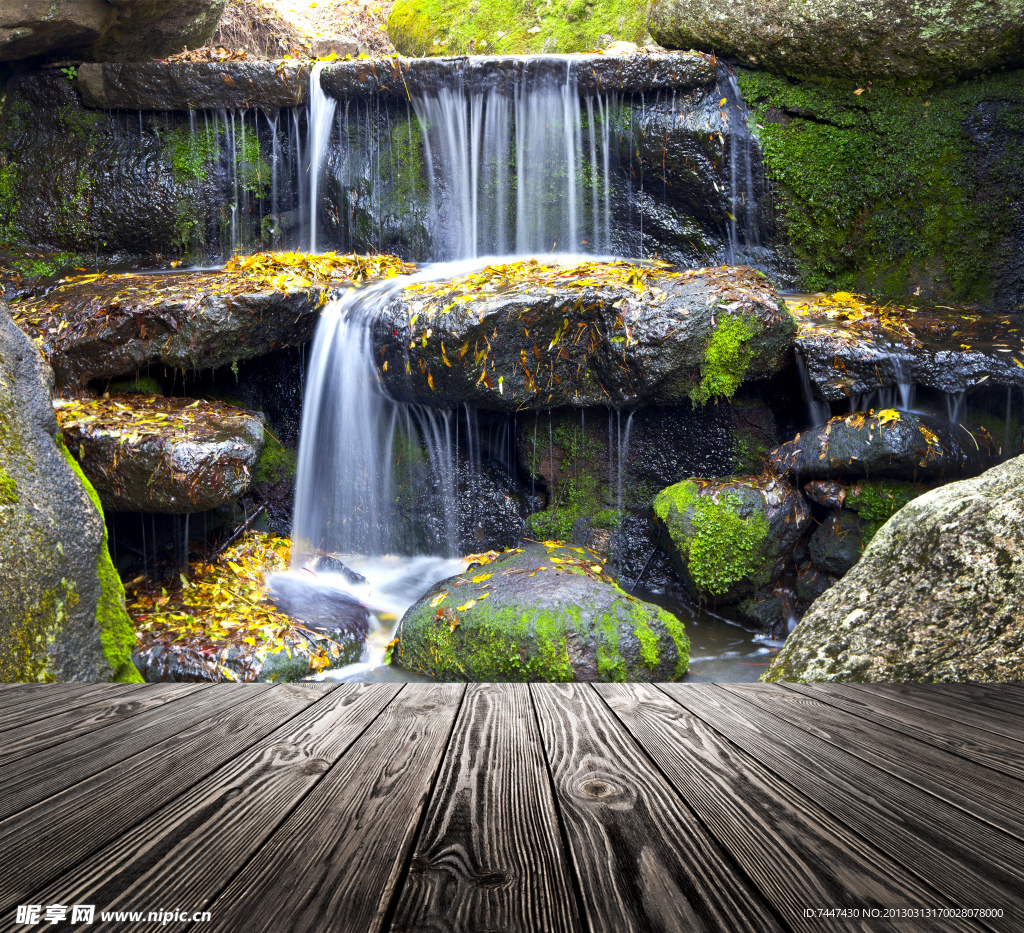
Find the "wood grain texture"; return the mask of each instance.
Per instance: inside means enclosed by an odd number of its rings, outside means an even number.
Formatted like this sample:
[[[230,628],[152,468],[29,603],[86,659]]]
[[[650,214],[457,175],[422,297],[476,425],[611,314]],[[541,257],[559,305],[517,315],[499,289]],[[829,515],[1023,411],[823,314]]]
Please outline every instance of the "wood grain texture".
[[[659,769],[774,908],[784,924],[792,930],[822,933],[822,921],[803,916],[807,907],[899,907],[927,903],[955,906],[816,804],[789,787],[704,722],[653,686],[634,684],[600,684],[595,687]],[[896,929],[891,923],[855,920],[848,929],[870,931]],[[977,926],[953,920],[942,929],[977,930]]]
[[[729,687],[773,714],[895,776],[990,823],[994,827],[1024,840],[1024,784],[992,770],[944,753],[930,745],[846,713],[806,695],[771,685],[736,684]]]
[[[79,736],[116,724],[195,692],[195,685],[187,684],[153,684],[154,689],[128,691],[124,693],[117,691],[86,706],[10,729],[0,735],[0,766],[74,739]]]
[[[0,697],[0,733],[11,728],[17,728],[31,722],[48,718],[88,705],[99,700],[128,695],[146,687],[140,684],[118,684],[95,683],[91,684],[59,684],[31,685],[23,684],[9,685],[13,688]]]
[[[978,706],[1009,714],[1014,714],[1019,717],[1024,709],[1024,697],[1007,685],[996,683],[952,683],[931,685],[931,692],[939,696],[951,699],[970,708]]]
[[[317,701],[316,693],[287,686],[237,689],[237,685],[221,685],[214,688],[221,696],[219,705],[203,707],[203,717],[189,729],[181,731],[116,764],[0,821],[0,920],[10,904],[25,903],[25,898],[74,864],[119,837],[122,833]]]
[[[559,832],[555,808],[528,689],[525,684],[471,684],[467,691],[396,909],[391,929],[397,933],[417,931],[450,931],[454,933],[481,933],[485,931],[541,931],[557,933],[582,929]]]
[[[242,699],[247,691],[258,692],[263,685],[219,684],[215,690],[210,685],[182,685],[194,687],[192,691],[172,702],[114,725],[85,734],[59,746],[43,750],[0,768],[0,820],[10,816],[155,744],[214,715],[224,705],[232,705]]]
[[[381,714],[336,765],[328,772],[211,906],[214,923],[202,925],[208,933],[260,932],[379,931],[403,868],[407,863],[414,837],[466,688],[461,684],[410,684]]]
[[[176,902],[196,911],[208,909],[208,905],[267,840],[291,810],[402,688],[400,684],[345,684],[317,699],[311,706],[142,821],[119,838],[34,894],[40,904],[72,902],[102,905],[109,910],[129,910],[164,903],[170,891]],[[95,923],[95,933],[123,929],[123,923]],[[172,923],[160,926],[164,931],[185,928]]]
[[[656,931],[773,931],[782,929],[750,884],[737,875],[727,855],[701,825],[588,684],[534,684],[531,689],[568,843],[584,901],[589,928],[596,933],[644,933]]]
[[[952,719],[986,732],[991,732],[1024,742],[1024,721],[1018,716],[1003,714],[994,714],[991,709],[983,705],[961,702],[955,697],[945,696],[934,690],[931,685],[903,684],[851,684],[850,687],[869,695],[882,696],[919,710]]]
[[[958,905],[981,907],[999,904],[1013,915],[980,926],[1010,932],[1024,915],[1024,844],[921,791],[747,702],[727,685],[662,685],[663,690],[777,775],[935,889],[944,892]]]
[[[1024,780],[1024,743],[993,733],[977,730],[965,724],[896,702],[878,693],[866,694],[844,684],[817,685],[813,684],[785,684],[787,688],[821,701],[860,718],[895,730],[948,752],[1001,772],[1019,780]]]

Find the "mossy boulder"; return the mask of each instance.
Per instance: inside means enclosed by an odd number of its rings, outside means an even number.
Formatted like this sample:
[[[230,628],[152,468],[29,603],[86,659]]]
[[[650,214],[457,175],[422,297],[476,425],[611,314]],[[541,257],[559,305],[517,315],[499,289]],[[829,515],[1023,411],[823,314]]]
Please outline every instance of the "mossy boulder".
[[[904,480],[951,479],[977,475],[995,463],[999,454],[992,437],[983,429],[969,429],[932,416],[886,409],[881,411],[857,412],[832,418],[825,426],[809,429],[770,453],[771,468],[780,475],[787,473],[807,479],[891,478]]]
[[[467,402],[486,408],[506,411],[545,410],[556,407],[668,405],[689,401],[701,405],[716,397],[731,397],[744,381],[770,376],[785,366],[795,327],[766,278],[746,266],[683,271],[666,268],[595,261],[570,266],[529,261],[496,265],[452,280],[411,286],[394,296],[375,320],[375,354],[382,381],[396,398],[439,405]]]
[[[653,0],[647,20],[654,38],[665,47],[711,51],[732,56],[778,74],[797,77],[822,76],[868,80],[937,78],[946,79],[1020,64],[1024,35],[1024,4],[1019,0],[942,0],[925,5],[914,0],[741,0],[725,5],[708,0]]]
[[[139,680],[130,658],[135,634],[125,609],[123,587],[109,555],[103,515],[98,497],[64,446],[51,405],[53,375],[33,345],[13,323],[4,305],[0,302],[0,566],[4,571],[0,578],[0,681],[46,681]]]
[[[588,549],[551,543],[508,552],[490,563],[438,583],[404,614],[391,658],[393,663],[442,680],[563,682],[568,681],[661,681],[682,679],[689,667],[689,643],[682,623],[668,611],[628,595],[607,576],[597,555]]]
[[[816,600],[764,675],[768,681],[1020,681],[1024,674],[1024,457],[1017,457],[974,478],[939,487],[911,501],[881,527],[855,568]]]
[[[661,491],[655,499],[652,508],[662,547],[669,553],[678,572],[692,593],[702,600],[728,604],[750,597],[779,580],[791,557],[794,547],[811,520],[810,508],[797,489],[769,474],[724,480],[690,479]]]
[[[112,511],[133,511],[178,514],[207,511],[238,499],[262,470],[269,472],[272,465],[261,462],[265,428],[257,416],[224,403],[158,396],[123,396],[107,399],[76,399],[55,402],[65,442],[98,492],[104,507]],[[288,459],[283,451],[273,465]]]
[[[649,40],[647,24],[647,3],[634,0],[556,0],[549,4],[508,4],[493,0],[477,0],[469,4],[448,0],[397,0],[392,7],[387,24],[389,38],[401,54],[414,57],[434,55],[564,53],[602,49],[613,41],[622,40],[642,45]]]

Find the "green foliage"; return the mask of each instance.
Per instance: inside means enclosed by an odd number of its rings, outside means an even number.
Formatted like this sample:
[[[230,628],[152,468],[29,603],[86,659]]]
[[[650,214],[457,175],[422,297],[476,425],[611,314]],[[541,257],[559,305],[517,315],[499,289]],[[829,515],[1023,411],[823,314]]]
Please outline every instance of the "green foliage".
[[[173,127],[167,134],[164,141],[166,153],[170,159],[174,183],[180,185],[195,181],[202,182],[207,178],[209,167],[216,162],[219,155],[218,140],[202,132],[193,133],[188,127]]]
[[[17,490],[17,486],[15,481],[0,465],[0,504],[5,503],[13,504],[18,501]]]
[[[0,152],[0,242],[10,243],[18,241],[21,237],[21,233],[18,223],[18,217],[20,206],[17,188],[17,174],[16,165],[12,162],[8,163],[5,156]]]
[[[660,640],[658,636],[650,626],[643,609],[639,609],[640,616],[634,629],[634,633],[639,641],[642,661],[651,670],[655,669],[660,659]]]
[[[885,522],[909,502],[927,491],[926,487],[911,482],[891,481],[862,481],[851,488],[845,500],[845,507],[858,512],[862,520],[863,548],[867,545]]]
[[[396,48],[406,56],[477,54],[512,54],[580,52],[604,47],[607,41],[603,36],[644,44],[648,38],[646,19],[647,3],[628,0],[548,0],[544,3],[527,0],[505,3],[500,0],[477,0],[470,4],[455,0],[396,0],[388,20],[388,33]]]
[[[296,473],[297,459],[295,451],[283,447],[277,439],[268,432],[264,432],[264,447],[255,470],[254,479],[256,483],[274,483],[287,479],[294,479]]]
[[[686,481],[664,489],[653,502],[654,513],[672,532],[672,540],[679,552],[685,556],[687,569],[696,587],[714,595],[723,595],[733,585],[743,580],[756,578],[763,571],[764,547],[768,531],[768,521],[764,514],[756,512],[744,519],[739,512],[743,502],[735,494],[728,491],[719,493],[716,501],[709,495],[699,495],[696,482]]]
[[[1003,203],[987,203],[980,192],[976,145],[964,129],[973,108],[987,99],[1000,103],[999,117],[1012,135],[1024,132],[1024,82],[1019,71],[977,79],[941,89],[922,86],[876,86],[871,92],[854,95],[854,86],[838,82],[793,82],[765,73],[743,72],[738,79],[745,98],[750,105],[769,177],[779,185],[778,207],[796,262],[801,285],[810,290],[852,290],[891,295],[907,294],[915,282],[931,283],[954,299],[986,302],[991,292],[990,253],[1009,229],[1010,217]],[[1007,180],[1014,169],[1006,165]]]
[[[733,316],[725,314],[717,323],[705,352],[701,373],[701,381],[698,387],[691,391],[691,400],[697,404],[703,404],[714,396],[731,397],[744,379],[753,355],[753,349],[748,343],[759,333],[757,320],[746,315]]]
[[[68,66],[60,69],[61,74],[70,82],[73,82],[77,77],[77,68],[74,66]]]
[[[262,157],[258,138],[254,130],[246,135],[236,154],[236,164],[239,183],[243,190],[253,193],[258,197],[264,197],[269,193],[271,181],[271,167]]]

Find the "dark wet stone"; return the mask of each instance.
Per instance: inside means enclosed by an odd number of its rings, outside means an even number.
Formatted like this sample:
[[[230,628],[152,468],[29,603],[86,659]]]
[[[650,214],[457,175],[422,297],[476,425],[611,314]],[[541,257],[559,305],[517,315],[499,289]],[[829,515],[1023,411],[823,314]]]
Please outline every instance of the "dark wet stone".
[[[315,572],[338,574],[344,577],[347,582],[355,584],[367,582],[365,576],[349,568],[339,559],[331,555],[323,555],[317,559],[312,568]]]
[[[756,623],[765,631],[777,637],[784,637],[791,621],[796,619],[798,597],[792,586],[781,580],[760,587],[753,595],[740,603],[739,609],[748,620]]]
[[[106,277],[86,284],[63,286],[44,297],[18,304],[18,321],[29,334],[40,339],[42,349],[62,385],[83,385],[90,380],[133,374],[153,363],[183,370],[209,369],[258,356],[278,347],[303,343],[313,338],[325,289],[320,287],[275,289],[243,286],[235,293],[218,291],[224,280],[221,273],[166,274],[131,277]],[[68,321],[70,325],[53,334],[50,327],[32,322],[51,318]]]
[[[889,411],[882,414],[861,412],[833,418],[824,426],[808,430],[771,453],[772,469],[781,474],[787,473],[804,478],[843,479],[851,480],[866,477],[914,480],[941,478],[950,479],[979,474],[995,462],[999,452],[985,429],[972,430],[931,416]]]
[[[855,512],[843,509],[831,511],[812,536],[809,545],[810,556],[815,566],[832,575],[841,576],[850,570],[859,559],[864,543],[864,538],[861,519]]]
[[[365,639],[370,623],[369,611],[357,598],[342,589],[311,579],[299,579],[289,575],[279,574],[269,576],[267,583],[268,594],[277,607],[283,612],[315,631],[337,640],[348,638]]]
[[[434,585],[403,617],[392,661],[406,668],[446,680],[499,681],[641,681],[679,680],[689,667],[689,643],[681,622],[667,611],[626,594],[607,577],[595,552],[569,545],[548,547],[534,545],[505,554],[490,563]]]
[[[652,277],[645,291],[609,285],[596,286],[531,287],[528,281],[514,288],[488,292],[459,282],[426,298],[415,292],[398,293],[384,308],[375,325],[375,343],[383,348],[378,364],[382,379],[394,397],[438,405],[467,402],[497,411],[543,410],[560,406],[587,407],[608,404],[614,407],[675,404],[691,399],[704,401],[721,391],[731,394],[742,380],[768,377],[785,365],[794,327],[791,317],[780,312],[774,289],[749,268],[732,267]],[[714,341],[742,346],[733,371],[724,376],[705,355]]]
[[[830,480],[814,480],[803,485],[803,494],[811,501],[829,508],[841,508],[845,503],[848,485],[841,482]]]
[[[805,613],[814,601],[838,581],[838,577],[827,573],[810,564],[798,571],[796,579],[797,607],[800,613]]]
[[[309,64],[304,62],[240,62],[107,62],[83,65],[78,69],[77,84],[86,107],[102,109],[180,111],[217,109],[238,110],[254,107],[270,112],[286,107],[300,106],[307,102],[309,87]]]
[[[207,511],[237,499],[247,490],[264,444],[264,424],[252,414],[225,405],[182,398],[147,398],[144,425],[114,425],[107,420],[113,407],[131,408],[131,396],[122,396],[115,400],[98,400],[92,404],[105,420],[63,427],[65,441],[99,495],[104,507],[114,512],[151,512],[176,514]],[[183,414],[190,416],[187,422],[180,420]]]
[[[567,67],[571,67],[580,93],[615,92],[626,94],[650,91],[704,87],[716,81],[716,66],[708,56],[686,53],[644,53],[608,57],[600,54],[561,56],[482,56],[451,58],[417,58],[345,61],[327,65],[321,75],[321,85],[325,92],[340,99],[380,95],[406,100],[411,96],[434,93],[462,84],[481,94],[493,89],[512,95],[527,80],[562,86],[566,83]]]

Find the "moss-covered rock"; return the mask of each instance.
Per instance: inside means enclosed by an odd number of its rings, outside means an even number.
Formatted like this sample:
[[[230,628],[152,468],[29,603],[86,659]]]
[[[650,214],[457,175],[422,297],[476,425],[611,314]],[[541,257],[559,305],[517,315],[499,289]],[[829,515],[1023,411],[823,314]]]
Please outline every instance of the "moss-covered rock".
[[[1024,460],[1020,456],[971,479],[942,486],[911,501],[882,526],[853,570],[816,600],[767,671],[764,680],[837,681],[1020,681],[1024,674]]]
[[[667,611],[626,594],[604,572],[599,557],[588,549],[551,543],[508,552],[487,565],[438,583],[404,614],[391,662],[440,679],[480,681],[660,681],[681,679],[689,668],[689,643],[682,623]]]
[[[822,76],[880,80],[887,78],[950,78],[1008,66],[1020,66],[1024,34],[1024,4],[1019,0],[940,0],[926,4],[913,0],[738,0],[726,5],[710,0],[653,0],[648,21],[653,36],[667,48],[695,48],[734,56],[776,73],[795,77]]]
[[[811,479],[893,478],[902,480],[949,479],[978,475],[997,461],[998,448],[987,431],[953,424],[933,416],[886,409],[881,411],[858,412],[832,418],[827,424],[806,431],[772,451],[769,457],[774,472]]]
[[[53,375],[29,340],[16,327],[0,303],[0,565],[5,571],[0,577],[0,681],[36,681],[139,680],[130,658],[135,635],[124,606],[124,592],[107,549],[106,532],[99,498],[63,445],[51,405]]]
[[[220,402],[138,395],[118,398],[62,400],[56,403],[58,418],[67,445],[98,492],[104,507],[113,511],[134,511],[178,514],[206,511],[239,499],[259,473],[264,439],[264,424],[251,413]],[[278,460],[286,463],[288,452],[282,452]],[[262,464],[268,473],[273,465]]]
[[[1019,70],[985,76],[949,86],[866,84],[810,79],[796,82],[762,72],[740,71],[739,83],[752,115],[751,130],[759,140],[765,171],[775,191],[776,244],[784,244],[800,287],[809,291],[836,290],[978,302],[1005,311],[1024,308],[1024,71]]]
[[[678,272],[667,268],[595,261],[569,266],[528,261],[494,266],[452,280],[411,286],[394,296],[375,321],[375,343],[383,348],[377,362],[383,382],[395,397],[437,405],[468,402],[491,409],[513,411],[606,405],[615,407],[706,402],[713,398],[731,396],[743,381],[769,376],[784,367],[795,327],[766,278],[743,266]]]
[[[653,513],[660,532],[662,546],[670,555],[682,579],[699,599],[725,603],[738,601],[777,581],[781,576],[797,541],[811,519],[810,508],[797,489],[769,474],[719,481],[691,479],[662,490],[654,500]]]
[[[525,0],[514,4],[502,3],[498,0],[475,0],[469,4],[451,0],[396,0],[388,19],[388,34],[397,51],[406,56],[556,53],[581,52],[604,48],[613,41],[622,40],[642,45],[648,41],[647,0],[556,0],[547,4]]]

